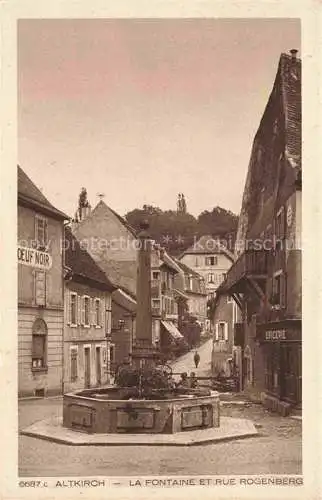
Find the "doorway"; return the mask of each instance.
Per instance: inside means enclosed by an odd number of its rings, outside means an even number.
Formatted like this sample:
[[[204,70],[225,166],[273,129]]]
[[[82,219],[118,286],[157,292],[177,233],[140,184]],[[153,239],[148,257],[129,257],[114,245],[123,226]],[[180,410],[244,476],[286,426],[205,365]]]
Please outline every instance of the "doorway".
[[[100,347],[96,347],[96,375],[97,385],[100,386],[101,384],[101,349]]]
[[[90,367],[91,369],[90,358],[90,347],[85,347],[84,350],[84,374],[85,388],[89,388],[90,386],[91,372]]]

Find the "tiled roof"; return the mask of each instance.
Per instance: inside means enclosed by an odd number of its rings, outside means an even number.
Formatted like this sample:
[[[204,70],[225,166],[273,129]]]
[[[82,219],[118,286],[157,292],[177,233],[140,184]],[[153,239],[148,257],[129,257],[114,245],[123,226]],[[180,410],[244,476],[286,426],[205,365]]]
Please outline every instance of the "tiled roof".
[[[174,259],[176,263],[177,263],[184,273],[188,275],[192,275],[199,278],[202,278],[202,276],[197,272],[182,262],[176,259]]]
[[[79,226],[81,226],[83,222],[88,221],[89,218],[95,217],[96,212],[102,209],[106,211],[106,210],[112,213],[127,230],[136,238],[137,234],[135,230],[125,219],[112,209],[102,200],[101,199],[88,216],[79,222]]]
[[[69,219],[69,217],[65,214],[53,206],[42,193],[39,189],[31,180],[26,174],[18,164],[18,172],[17,176],[18,186],[17,190],[18,192],[18,200],[22,202],[29,203],[37,208],[42,211],[49,212],[54,216],[63,219]]]
[[[233,261],[234,259],[233,254],[226,248],[220,243],[220,241],[213,238],[209,235],[203,235],[197,242],[184,251],[180,258],[184,255],[189,254],[212,254],[210,255],[221,253],[225,255]]]
[[[279,70],[281,74],[282,92],[285,117],[286,145],[286,155],[291,165],[292,166],[301,167],[301,60],[299,59],[292,60],[292,57],[286,54],[282,54],[280,59]]]
[[[73,275],[76,275],[93,281],[105,286],[107,290],[112,291],[116,289],[116,288],[84,248],[82,248],[79,242],[72,233],[70,227],[65,227],[65,243],[64,247],[65,259],[65,265],[71,269]]]
[[[117,304],[127,310],[131,312],[136,312],[137,306],[136,300],[129,294],[124,291],[123,289],[119,288],[113,292],[112,295],[112,300]]]
[[[273,88],[259,126],[256,136],[259,136],[265,128],[265,125],[271,108],[276,98],[280,96],[284,118],[285,142],[285,155],[292,167],[299,169],[301,168],[301,72],[301,60],[298,58],[294,58],[290,55],[282,53],[280,58],[277,72]]]
[[[180,272],[180,268],[179,266],[173,258],[168,255],[164,250],[161,254],[160,258],[162,262],[160,265],[165,265],[169,268],[176,272],[176,273]]]

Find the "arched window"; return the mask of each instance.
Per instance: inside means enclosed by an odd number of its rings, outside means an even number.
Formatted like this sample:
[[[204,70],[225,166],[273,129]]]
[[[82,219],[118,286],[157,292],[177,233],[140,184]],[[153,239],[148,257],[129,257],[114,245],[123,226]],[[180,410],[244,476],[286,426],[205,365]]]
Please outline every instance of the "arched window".
[[[37,318],[34,323],[32,329],[32,369],[42,368],[46,368],[47,364],[47,326],[44,320],[40,318]]]

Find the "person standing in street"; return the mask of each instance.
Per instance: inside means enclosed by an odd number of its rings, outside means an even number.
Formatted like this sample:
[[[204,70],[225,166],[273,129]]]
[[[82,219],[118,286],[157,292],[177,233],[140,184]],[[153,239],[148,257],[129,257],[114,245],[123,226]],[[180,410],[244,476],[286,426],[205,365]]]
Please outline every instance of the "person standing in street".
[[[198,352],[196,351],[195,350],[194,359],[195,366],[197,369],[200,361],[200,356]]]

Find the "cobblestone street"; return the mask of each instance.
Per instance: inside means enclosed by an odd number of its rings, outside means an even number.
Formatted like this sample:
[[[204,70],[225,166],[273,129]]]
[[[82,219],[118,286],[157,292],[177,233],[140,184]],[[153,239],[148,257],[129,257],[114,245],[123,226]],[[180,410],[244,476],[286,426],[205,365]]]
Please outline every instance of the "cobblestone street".
[[[221,412],[223,416],[241,417],[250,419],[260,426],[258,437],[224,443],[201,445],[190,447],[149,447],[127,446],[99,447],[95,446],[77,447],[56,444],[48,441],[23,436],[19,436],[19,477],[62,476],[106,476],[177,475],[256,474],[301,474],[301,421],[285,418],[267,412],[259,405],[250,406],[223,406]],[[36,421],[61,414],[62,398],[39,400],[25,400],[19,402],[19,428],[22,429]]]

